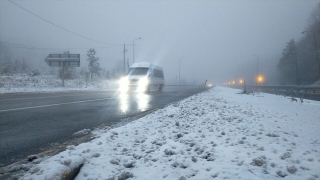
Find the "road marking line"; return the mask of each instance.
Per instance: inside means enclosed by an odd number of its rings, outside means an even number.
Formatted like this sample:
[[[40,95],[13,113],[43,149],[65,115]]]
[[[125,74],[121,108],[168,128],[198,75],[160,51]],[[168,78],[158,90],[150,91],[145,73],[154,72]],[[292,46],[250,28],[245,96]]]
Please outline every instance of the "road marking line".
[[[72,104],[81,103],[88,102],[99,101],[111,99],[115,99],[117,97],[113,97],[109,98],[96,99],[90,100],[80,101],[70,102],[64,103],[54,104],[46,105],[36,106],[30,107],[18,108],[12,109],[0,110],[0,112],[16,111],[17,110],[33,109],[36,108],[48,107],[55,106],[63,105]]]
[[[9,99],[0,99],[0,101],[12,101],[16,100],[31,99],[37,99],[44,98],[59,97],[64,97],[75,96],[79,96],[77,95],[68,95],[64,96],[45,96],[37,97],[27,98],[23,98]]]
[[[184,93],[189,91],[179,91],[181,92],[176,92],[179,93]]]
[[[77,96],[80,94],[76,95],[69,95],[55,96],[44,96],[36,97],[26,98],[22,98],[8,99],[1,99],[0,97],[0,101],[12,101],[16,100],[31,99],[39,99],[44,98],[59,97],[68,97]],[[81,93],[80,95],[82,95]]]

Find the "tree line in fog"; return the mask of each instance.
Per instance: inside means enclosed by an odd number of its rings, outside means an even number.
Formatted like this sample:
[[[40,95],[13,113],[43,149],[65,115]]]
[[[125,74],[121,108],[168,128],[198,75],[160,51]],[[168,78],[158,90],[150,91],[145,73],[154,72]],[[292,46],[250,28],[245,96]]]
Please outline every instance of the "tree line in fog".
[[[301,85],[307,85],[312,84],[319,80],[320,80],[320,58],[319,60],[320,54],[320,2],[315,10],[311,13],[308,24],[305,31],[301,32],[304,36],[300,40],[296,41],[292,39],[287,43],[285,48],[283,49],[282,56],[279,60],[277,67],[279,72],[279,83],[283,85],[294,85],[292,84]]]

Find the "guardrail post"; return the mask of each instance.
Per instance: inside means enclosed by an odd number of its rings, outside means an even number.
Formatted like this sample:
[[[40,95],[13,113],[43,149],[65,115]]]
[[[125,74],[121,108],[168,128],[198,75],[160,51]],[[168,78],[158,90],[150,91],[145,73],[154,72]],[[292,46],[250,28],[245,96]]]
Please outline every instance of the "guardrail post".
[[[65,65],[64,64],[66,63],[62,62],[62,87],[64,87],[64,77]]]

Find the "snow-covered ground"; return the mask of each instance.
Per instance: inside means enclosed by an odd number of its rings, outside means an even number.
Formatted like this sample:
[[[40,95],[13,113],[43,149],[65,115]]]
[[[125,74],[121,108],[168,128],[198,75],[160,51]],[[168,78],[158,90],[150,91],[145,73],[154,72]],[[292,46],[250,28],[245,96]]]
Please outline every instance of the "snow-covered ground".
[[[27,74],[16,74],[11,76],[0,76],[0,93],[28,92],[45,92],[66,91],[70,91],[75,90],[79,91],[92,90],[110,90],[117,89],[118,84],[116,81],[108,80],[98,80],[92,83],[89,82],[86,89],[86,83],[84,79],[79,78],[75,79],[71,79],[65,80],[65,87],[61,87],[62,80],[56,77],[56,75],[40,75],[32,77]]]
[[[166,107],[124,126],[113,129],[101,129],[92,132],[96,138],[92,141],[75,146],[69,146],[68,149],[35,165],[21,179],[59,179],[69,173],[72,169],[80,164],[84,163],[76,179],[80,180],[85,179],[171,179],[175,180],[190,179],[263,179],[320,179],[320,102],[307,100],[302,103],[293,101],[287,97],[261,93],[248,95],[239,94],[239,90],[220,87],[216,87],[208,91],[195,95],[177,103],[172,104]]]

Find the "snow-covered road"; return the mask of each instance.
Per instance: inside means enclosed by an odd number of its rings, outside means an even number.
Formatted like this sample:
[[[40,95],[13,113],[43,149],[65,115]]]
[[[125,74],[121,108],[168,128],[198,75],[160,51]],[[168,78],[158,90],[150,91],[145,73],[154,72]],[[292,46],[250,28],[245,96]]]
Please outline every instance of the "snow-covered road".
[[[36,164],[26,173],[22,179],[59,179],[80,164],[85,163],[76,178],[77,180],[88,179],[167,179],[179,180],[186,179],[296,179],[320,179],[320,102],[306,100],[302,103],[291,100],[287,97],[261,93],[248,95],[238,94],[239,90],[220,87],[216,87],[206,92],[192,96],[180,102],[172,104],[166,107],[124,126],[113,129],[101,129],[93,132],[96,138],[90,142],[81,144],[77,146],[70,146],[67,150]]]

